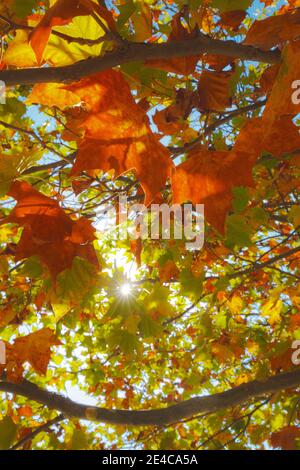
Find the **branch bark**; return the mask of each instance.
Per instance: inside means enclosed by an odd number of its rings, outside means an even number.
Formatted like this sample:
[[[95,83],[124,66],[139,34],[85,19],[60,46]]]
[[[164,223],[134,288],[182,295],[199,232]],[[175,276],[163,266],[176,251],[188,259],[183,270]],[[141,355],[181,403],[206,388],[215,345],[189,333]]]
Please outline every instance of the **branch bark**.
[[[251,399],[260,396],[272,394],[279,391],[294,388],[300,385],[300,369],[290,372],[273,376],[265,381],[253,381],[239,386],[227,391],[208,396],[200,397],[196,397],[162,409],[144,410],[137,411],[133,410],[110,410],[76,403],[69,399],[58,394],[42,389],[28,381],[20,383],[13,383],[5,381],[0,381],[0,391],[11,393],[22,396],[56,410],[60,411],[65,417],[73,417],[79,419],[87,420],[117,425],[132,425],[137,426],[160,425],[167,425],[201,414],[212,413],[245,403]]]
[[[100,57],[91,58],[68,66],[55,67],[32,68],[13,70],[5,70],[0,72],[0,80],[4,81],[7,86],[22,85],[40,83],[64,83],[72,81],[76,81],[86,76],[106,70],[119,65],[135,61],[145,61],[170,58],[191,56],[206,53],[223,55],[246,60],[274,64],[279,63],[281,59],[281,53],[277,50],[267,51],[263,51],[254,47],[241,44],[231,41],[224,41],[210,38],[202,33],[199,37],[185,41],[174,42],[159,44],[131,43],[124,43],[124,47]]]

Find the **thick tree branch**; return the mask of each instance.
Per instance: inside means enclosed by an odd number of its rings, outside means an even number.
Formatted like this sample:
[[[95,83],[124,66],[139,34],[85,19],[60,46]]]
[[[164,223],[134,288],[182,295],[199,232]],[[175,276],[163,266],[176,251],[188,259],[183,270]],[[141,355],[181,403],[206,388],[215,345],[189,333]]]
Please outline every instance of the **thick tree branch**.
[[[224,55],[246,60],[272,64],[279,63],[281,58],[281,54],[278,50],[270,51],[263,51],[254,47],[236,43],[233,41],[225,41],[213,39],[201,34],[200,37],[186,41],[157,44],[131,43],[124,43],[124,47],[101,57],[92,58],[68,66],[60,67],[52,67],[34,68],[0,71],[0,79],[8,86],[41,83],[57,82],[58,83],[74,81],[78,80],[86,76],[109,69],[116,66],[134,61],[146,61],[154,59],[164,59],[189,56],[205,53]]]
[[[264,381],[253,381],[224,392],[213,395],[201,397],[196,397],[186,401],[165,408],[159,409],[135,411],[123,410],[111,410],[79,404],[58,394],[44,390],[29,382],[25,381],[22,383],[12,383],[4,381],[0,381],[0,391],[7,392],[22,396],[42,404],[52,409],[58,410],[66,417],[74,417],[74,418],[117,425],[132,425],[136,426],[159,425],[167,425],[201,414],[213,413],[231,407],[239,405],[259,396],[268,395],[283,390],[298,387],[300,384],[300,369],[294,371],[274,376]]]

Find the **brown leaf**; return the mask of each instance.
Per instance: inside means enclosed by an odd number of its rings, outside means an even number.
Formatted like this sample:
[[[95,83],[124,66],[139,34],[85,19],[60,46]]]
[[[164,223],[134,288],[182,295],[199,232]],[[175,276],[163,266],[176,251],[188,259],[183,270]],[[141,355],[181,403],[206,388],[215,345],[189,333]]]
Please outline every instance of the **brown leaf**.
[[[280,448],[284,450],[295,450],[296,446],[296,442],[295,441],[300,438],[300,427],[294,426],[286,426],[279,431],[272,434],[270,440],[270,442],[273,448]]]
[[[242,22],[245,18],[247,13],[243,10],[232,10],[234,11],[223,12],[221,15],[221,19],[219,23],[221,25],[233,30],[233,31],[237,31],[239,28]]]
[[[207,111],[223,111],[227,108],[231,106],[232,102],[230,87],[230,83],[233,73],[234,72],[218,72],[204,71],[201,75],[198,85],[199,101],[199,109]]]

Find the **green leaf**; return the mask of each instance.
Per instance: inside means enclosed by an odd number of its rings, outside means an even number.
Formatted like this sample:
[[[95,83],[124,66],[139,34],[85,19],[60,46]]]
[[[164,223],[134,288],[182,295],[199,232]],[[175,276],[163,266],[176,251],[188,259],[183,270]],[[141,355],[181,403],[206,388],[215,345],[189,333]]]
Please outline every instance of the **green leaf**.
[[[75,429],[72,436],[71,445],[71,450],[86,450],[89,446],[87,437],[84,431]]]
[[[120,29],[123,27],[135,11],[137,9],[137,5],[135,4],[133,0],[125,1],[123,5],[119,5],[118,8],[120,12],[117,23],[117,28]]]
[[[24,18],[30,14],[34,8],[38,5],[39,1],[40,0],[15,0],[14,3],[13,8],[17,16],[21,18]]]
[[[227,236],[225,244],[230,249],[234,248],[235,246],[240,247],[246,247],[251,245],[250,232],[251,228],[244,217],[239,215],[234,215],[227,216]]]
[[[0,422],[0,450],[5,450],[9,449],[13,442],[16,436],[17,431],[17,427],[11,418],[11,417],[7,416],[1,421]]]
[[[219,9],[221,13],[230,11],[239,10],[245,10],[249,8],[252,3],[253,0],[213,0],[211,4],[212,8],[217,8]]]
[[[180,273],[179,279],[181,284],[181,294],[189,296],[196,299],[200,297],[202,292],[203,282],[202,278],[196,278],[188,267]]]
[[[72,268],[66,270],[59,275],[57,279],[57,297],[63,299],[66,305],[66,300],[80,300],[84,301],[85,296],[95,285],[95,271],[94,267],[90,263],[83,259],[76,257],[73,261]]]
[[[233,196],[234,194],[233,205],[234,211],[238,213],[243,212],[247,207],[249,201],[249,197],[248,190],[246,187],[236,187],[234,188],[233,189]]]
[[[0,110],[1,120],[9,124],[14,124],[18,121],[23,117],[27,110],[25,104],[21,101],[17,99],[12,97],[13,98],[7,98],[5,104],[1,104],[0,106]]]
[[[147,338],[156,337],[161,333],[162,329],[161,325],[157,322],[149,315],[143,315],[139,324],[139,329],[144,338]]]
[[[296,205],[293,205],[291,209],[288,217],[291,222],[294,226],[295,228],[300,226],[300,206]]]

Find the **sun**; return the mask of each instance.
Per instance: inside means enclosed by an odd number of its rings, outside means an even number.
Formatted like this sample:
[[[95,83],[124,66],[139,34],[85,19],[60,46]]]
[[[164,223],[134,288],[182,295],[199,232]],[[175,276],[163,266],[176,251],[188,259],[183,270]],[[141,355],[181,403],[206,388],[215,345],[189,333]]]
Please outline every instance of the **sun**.
[[[126,283],[121,286],[120,287],[120,291],[122,296],[126,297],[129,296],[132,292],[132,288],[131,284],[127,283]]]

